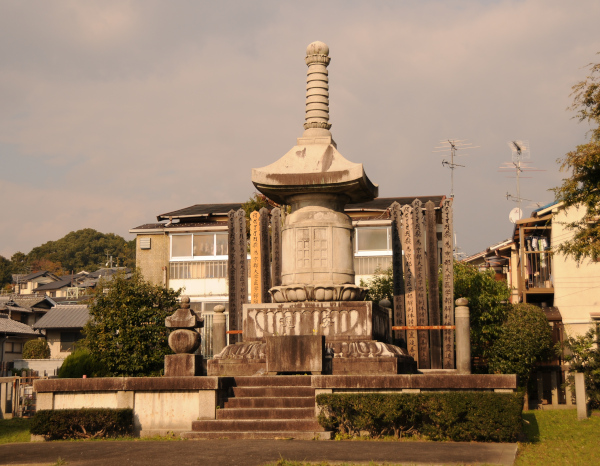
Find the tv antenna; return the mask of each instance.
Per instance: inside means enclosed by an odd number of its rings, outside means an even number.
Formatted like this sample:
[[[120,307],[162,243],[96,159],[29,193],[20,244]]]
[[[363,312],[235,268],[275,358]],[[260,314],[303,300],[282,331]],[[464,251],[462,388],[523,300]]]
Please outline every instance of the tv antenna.
[[[524,178],[532,178],[527,176],[522,176],[522,173],[534,171],[544,171],[531,166],[529,162],[525,162],[524,160],[529,160],[531,155],[529,141],[518,140],[507,141],[512,153],[512,161],[503,163],[499,168],[498,172],[510,172],[514,171],[517,182],[517,192],[515,196],[507,192],[506,194],[506,198],[517,203],[519,209],[522,213],[521,206],[521,202],[524,201],[535,202],[529,199],[522,198],[520,192],[520,180]]]
[[[454,170],[459,167],[464,168],[465,166],[454,162],[455,157],[466,155],[456,153],[460,150],[464,150],[477,148],[481,146],[474,146],[465,139],[461,140],[451,139],[447,139],[439,142],[440,145],[435,147],[433,153],[443,153],[444,158],[450,156],[450,162],[446,159],[442,160],[442,165],[451,169],[451,190],[450,197],[454,199]],[[449,150],[450,154],[447,154]]]

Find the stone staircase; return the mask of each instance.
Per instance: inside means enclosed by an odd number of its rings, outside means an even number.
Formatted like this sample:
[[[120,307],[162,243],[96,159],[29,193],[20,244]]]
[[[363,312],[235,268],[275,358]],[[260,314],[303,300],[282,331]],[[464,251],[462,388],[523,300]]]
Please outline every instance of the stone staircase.
[[[225,403],[224,408],[216,410],[216,420],[200,420],[192,422],[192,431],[183,433],[181,437],[191,439],[214,439],[218,438],[239,439],[268,439],[283,438],[306,439],[328,439],[332,436],[318,424],[315,414],[315,390],[311,387],[311,376],[257,376],[253,377],[235,377],[233,393]]]

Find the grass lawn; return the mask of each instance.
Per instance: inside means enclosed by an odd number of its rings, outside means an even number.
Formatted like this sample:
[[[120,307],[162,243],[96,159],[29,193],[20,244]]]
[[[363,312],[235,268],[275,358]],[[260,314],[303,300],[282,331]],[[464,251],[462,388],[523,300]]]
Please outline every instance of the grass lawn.
[[[515,466],[544,465],[600,465],[600,412],[596,411],[589,419],[581,421],[577,420],[576,410],[549,410],[547,411],[532,411],[524,412],[523,417],[525,421],[524,428],[529,441],[520,444]]]
[[[29,442],[31,437],[29,432],[30,424],[30,419],[13,418],[15,419],[4,420],[0,420],[0,444],[23,442]]]

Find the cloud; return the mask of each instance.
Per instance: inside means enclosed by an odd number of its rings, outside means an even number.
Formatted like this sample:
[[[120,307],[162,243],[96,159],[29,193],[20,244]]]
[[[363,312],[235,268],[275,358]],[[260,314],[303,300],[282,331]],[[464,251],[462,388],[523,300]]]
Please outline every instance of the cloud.
[[[0,9],[0,189],[10,205],[11,227],[0,229],[0,254],[11,255],[86,226],[127,236],[127,229],[154,220],[156,214],[197,203],[244,201],[251,195],[250,168],[267,165],[286,153],[301,133],[304,114],[305,46],[314,40],[325,40],[331,48],[330,83],[332,131],[341,153],[350,160],[364,163],[370,179],[379,184],[381,196],[450,194],[450,175],[432,149],[444,138],[468,139],[481,147],[460,160],[466,167],[455,171],[455,219],[459,244],[470,254],[512,234],[507,216],[513,205],[504,198],[507,191],[515,191],[514,182],[496,171],[510,156],[507,139],[530,139],[533,164],[547,170],[522,183],[522,196],[545,203],[553,198],[547,190],[561,180],[554,160],[585,140],[585,127],[572,121],[568,112],[570,86],[586,76],[582,66],[595,59],[600,43],[595,29],[600,6],[591,0],[568,4],[556,1],[454,2],[327,2],[312,10],[298,2],[200,2],[118,1],[86,2],[56,1],[32,5],[21,2],[2,2]]]

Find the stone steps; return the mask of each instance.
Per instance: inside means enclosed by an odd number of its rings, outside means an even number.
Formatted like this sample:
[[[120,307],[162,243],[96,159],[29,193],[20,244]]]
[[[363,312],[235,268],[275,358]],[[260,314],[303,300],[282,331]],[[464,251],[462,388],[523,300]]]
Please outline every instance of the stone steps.
[[[314,420],[315,416],[315,410],[313,406],[308,408],[271,408],[267,409],[261,408],[239,408],[229,409],[231,408],[217,410],[216,416],[217,420],[223,419],[244,420],[269,419],[310,419]]]
[[[215,439],[283,439],[308,440],[331,440],[331,432],[325,431],[312,432],[310,431],[303,432],[299,431],[262,432],[258,431],[240,432],[220,432],[186,432],[181,434],[181,438],[194,440]]]
[[[183,433],[181,437],[191,439],[216,439],[220,438],[237,439],[316,439],[331,439],[331,432],[326,432],[319,424],[315,416],[315,391],[311,384],[311,376],[265,376],[261,377],[235,377],[232,390],[232,394],[221,409],[217,410],[216,419],[192,421],[192,431]]]
[[[307,386],[282,386],[278,387],[266,386],[267,387],[261,386],[257,387],[233,387],[234,397],[303,397],[314,396],[314,388]]]
[[[253,397],[231,398],[225,402],[225,410],[237,408],[310,408],[314,409],[315,401],[314,396],[310,397],[291,397],[287,398],[263,397]]]

